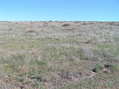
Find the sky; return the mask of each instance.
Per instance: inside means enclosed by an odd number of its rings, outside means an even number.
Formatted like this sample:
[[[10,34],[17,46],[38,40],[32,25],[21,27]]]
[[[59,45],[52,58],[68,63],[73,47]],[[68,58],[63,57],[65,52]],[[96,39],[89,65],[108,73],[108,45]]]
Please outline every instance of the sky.
[[[119,0],[0,0],[0,21],[50,21],[48,20],[57,21],[119,21]]]

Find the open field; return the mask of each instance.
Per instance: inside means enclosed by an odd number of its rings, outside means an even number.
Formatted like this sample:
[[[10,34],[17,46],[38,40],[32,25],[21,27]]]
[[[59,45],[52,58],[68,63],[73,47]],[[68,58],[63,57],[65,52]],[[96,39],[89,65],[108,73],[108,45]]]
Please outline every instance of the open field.
[[[47,22],[0,22],[0,89],[119,89],[119,22],[77,22],[79,21],[73,22],[55,22],[49,21]]]

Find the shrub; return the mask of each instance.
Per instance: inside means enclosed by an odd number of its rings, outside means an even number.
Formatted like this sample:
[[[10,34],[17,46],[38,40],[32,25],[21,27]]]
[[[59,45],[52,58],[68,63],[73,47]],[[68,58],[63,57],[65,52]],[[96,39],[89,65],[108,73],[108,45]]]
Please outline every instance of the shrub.
[[[96,72],[100,72],[103,68],[104,67],[100,64],[96,64],[95,66],[96,67],[92,69],[92,71],[98,73]]]
[[[70,24],[63,24],[62,27],[66,27],[71,25]]]

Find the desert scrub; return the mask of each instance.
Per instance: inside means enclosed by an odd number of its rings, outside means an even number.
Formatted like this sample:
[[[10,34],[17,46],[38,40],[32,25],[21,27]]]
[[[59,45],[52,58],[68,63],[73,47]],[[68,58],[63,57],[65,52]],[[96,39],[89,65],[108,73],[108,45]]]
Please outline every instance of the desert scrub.
[[[95,61],[99,61],[101,57],[100,54],[100,52],[96,50],[94,49],[96,48],[88,47],[89,46],[85,47],[87,46],[84,46],[80,47],[80,51],[79,49],[80,53],[80,59],[83,60]]]
[[[43,53],[42,51],[42,57],[43,55],[44,59],[53,61],[52,60],[54,61],[63,60],[68,60],[68,58],[73,56],[80,59],[80,57],[79,53],[80,55],[79,48],[71,47],[47,47],[42,49]]]
[[[38,39],[40,43],[47,46],[46,44],[59,44],[60,45],[65,43],[66,44],[70,44],[74,43],[78,45],[80,40],[78,37],[67,37],[63,38],[38,38],[37,41]]]
[[[30,40],[21,41],[13,40],[15,41],[12,40],[2,46],[1,47],[1,48],[5,48],[6,50],[6,48],[10,49],[8,48],[18,50],[25,49],[23,50],[34,48],[40,48],[41,46],[41,44],[39,40],[34,40],[28,41]]]
[[[113,57],[114,60],[115,58],[118,59],[119,58],[118,53],[119,55],[119,48],[118,44],[99,44],[101,45],[96,45],[96,49],[101,52],[102,52],[105,57]]]
[[[70,26],[70,24],[66,23],[61,26],[64,27]]]
[[[33,56],[29,54],[14,54],[16,55],[11,55],[7,57],[1,57],[0,62],[0,68],[2,73],[0,75],[1,76],[5,77],[8,76],[8,78],[13,79],[10,81],[15,81],[15,84],[19,83],[24,84],[31,86],[33,87],[31,88],[36,88],[43,87],[43,84],[41,84],[45,81],[46,81],[44,77],[43,76],[44,74],[48,72],[48,70],[47,61],[43,60],[39,60],[38,58]]]
[[[36,57],[33,56],[29,54],[14,54],[16,55],[11,55],[7,57],[1,57],[0,61],[0,65],[1,65],[3,69],[1,69],[5,71],[3,72],[14,73],[25,72],[29,72],[31,70],[38,70],[43,68],[44,71],[45,67],[47,67],[47,62],[45,61],[40,60]]]
[[[19,37],[19,39],[13,38],[15,39],[11,38],[7,39],[9,40],[3,40],[6,41],[2,43],[4,44],[0,46],[0,48],[8,49],[21,50],[25,50],[35,48],[41,48],[47,46],[52,46],[57,45],[55,46],[59,45],[59,46],[63,44],[74,46],[76,45],[77,47],[79,44],[79,40],[81,40],[77,37],[73,37],[63,38],[39,38],[25,37]]]

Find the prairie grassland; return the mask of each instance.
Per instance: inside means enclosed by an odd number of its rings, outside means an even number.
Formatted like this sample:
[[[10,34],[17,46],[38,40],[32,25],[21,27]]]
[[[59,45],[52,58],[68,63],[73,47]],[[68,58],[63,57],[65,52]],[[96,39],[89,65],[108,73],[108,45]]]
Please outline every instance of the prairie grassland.
[[[119,22],[54,22],[50,21],[48,22],[0,22],[0,89],[118,89],[119,87],[119,45]]]

